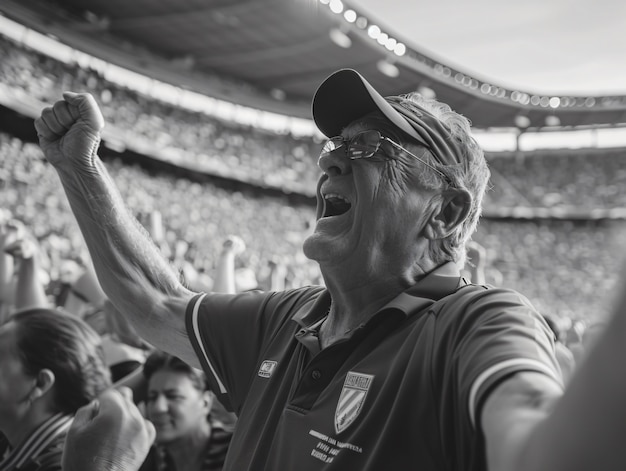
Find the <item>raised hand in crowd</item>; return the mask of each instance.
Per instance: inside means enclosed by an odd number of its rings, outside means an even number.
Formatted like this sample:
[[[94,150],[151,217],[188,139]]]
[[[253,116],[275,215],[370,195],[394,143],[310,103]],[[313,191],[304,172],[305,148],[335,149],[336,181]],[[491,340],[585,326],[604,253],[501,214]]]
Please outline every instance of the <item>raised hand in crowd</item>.
[[[52,306],[46,295],[45,286],[49,280],[46,273],[42,267],[42,255],[39,244],[24,224],[17,220],[11,220],[5,227],[4,233],[1,237],[4,256],[10,255],[13,259],[12,265],[14,270],[14,279],[8,282],[5,289],[12,290],[13,309],[18,310],[40,307],[44,308]]]
[[[78,410],[67,436],[63,456],[63,471],[137,471],[143,463],[156,436],[155,427],[145,419],[133,401],[132,392],[126,387],[108,389],[95,400]]]
[[[243,253],[246,248],[244,241],[238,236],[234,235],[230,235],[224,240],[217,264],[214,279],[213,291],[223,293],[235,293],[237,290],[235,275],[235,265],[236,257]]]
[[[469,241],[467,244],[467,252],[466,269],[468,270],[471,282],[477,284],[482,284],[486,283],[485,271],[486,257],[486,251],[484,247],[475,241]]]

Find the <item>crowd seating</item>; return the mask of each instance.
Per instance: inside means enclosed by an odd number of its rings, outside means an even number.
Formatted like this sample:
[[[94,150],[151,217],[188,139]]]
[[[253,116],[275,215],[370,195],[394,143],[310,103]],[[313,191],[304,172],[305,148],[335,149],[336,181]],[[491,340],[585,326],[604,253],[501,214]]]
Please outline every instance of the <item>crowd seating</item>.
[[[261,280],[270,260],[281,260],[289,266],[291,286],[320,281],[317,266],[304,257],[300,248],[314,218],[314,208],[309,204],[296,205],[286,196],[270,196],[263,190],[269,186],[310,196],[319,173],[314,163],[320,142],[288,135],[274,135],[177,108],[104,81],[96,73],[49,59],[0,37],[0,82],[48,103],[58,99],[62,90],[86,90],[96,95],[108,123],[121,133],[120,138],[128,144],[139,141],[155,150],[147,154],[158,158],[160,149],[176,155],[178,165],[258,185],[255,192],[234,191],[217,183],[201,183],[162,172],[151,172],[121,159],[107,160],[107,166],[132,211],[140,217],[159,208],[169,241],[183,240],[190,244],[188,258],[197,268],[210,272],[225,237],[230,234],[240,235],[249,249],[240,257],[239,266],[252,268]],[[522,291],[544,312],[577,318],[593,318],[603,311],[616,279],[620,260],[618,246],[624,242],[624,220],[520,220],[485,217],[474,239],[488,249],[488,273],[493,281]],[[490,208],[513,207],[552,208],[566,205],[592,209],[626,207],[626,193],[621,190],[626,182],[626,150],[568,150],[487,155],[493,174],[493,187],[486,197],[485,212],[488,216]],[[53,261],[79,257],[86,252],[80,235],[53,170],[46,164],[38,146],[0,132],[0,204],[29,226]]]
[[[148,148],[155,157],[162,155],[181,164],[206,172],[230,177],[266,186],[311,194],[319,174],[315,161],[321,145],[310,138],[299,138],[289,135],[276,135],[246,126],[223,122],[204,114],[190,111],[148,98],[128,89],[106,81],[93,71],[62,63],[28,49],[22,48],[0,35],[0,53],[4,59],[0,62],[0,81],[9,86],[24,91],[30,96],[46,103],[52,103],[60,98],[63,91],[89,92],[97,99],[107,123],[116,129],[116,138],[131,147]]]
[[[238,234],[249,247],[240,259],[239,266],[252,268],[261,280],[270,260],[280,260],[289,267],[291,286],[320,281],[317,266],[302,256],[301,245],[314,219],[314,208],[310,205],[294,206],[284,197],[265,196],[262,191],[252,195],[231,191],[215,184],[194,182],[165,173],[153,174],[137,165],[130,165],[117,159],[106,162],[129,207],[138,217],[160,208],[169,241],[184,240],[190,244],[189,262],[208,273],[212,272],[223,241],[228,234]],[[619,269],[619,243],[623,246],[626,222],[621,220],[580,222],[561,220],[520,221],[484,218],[474,239],[487,249],[488,281],[515,288],[527,295],[542,311],[577,318],[598,316],[611,294]],[[52,260],[75,258],[86,250],[53,169],[44,161],[39,147],[0,132],[0,165],[3,170],[1,182],[0,205],[10,210],[31,228]]]
[[[94,72],[72,65],[64,64],[22,47],[0,36],[0,52],[4,60],[0,63],[0,81],[46,103],[57,101],[63,90],[88,91],[97,98],[109,127],[114,127],[116,139],[131,147],[141,148],[142,152],[205,172],[254,183],[258,185],[311,195],[319,174],[315,161],[321,145],[316,139],[274,134],[229,122],[223,122],[204,114],[175,107],[108,82]],[[592,152],[565,150],[487,155],[493,174],[493,187],[486,197],[485,207],[547,207],[570,206],[589,209],[626,206],[626,194],[621,190],[626,183],[626,149],[617,149],[612,151]]]
[[[544,313],[573,318],[591,320],[601,318],[610,304],[623,261],[623,248],[626,243],[626,220],[611,220],[593,221],[494,219],[483,218],[474,239],[487,249],[487,281],[515,289],[528,296],[532,303]]]
[[[493,177],[493,190],[489,196],[488,204],[537,207],[542,208],[568,205],[586,209],[626,207],[626,194],[623,190],[626,184],[626,149],[620,148],[610,149],[582,149],[546,150],[526,152],[487,154]]]
[[[160,211],[166,232],[165,236],[172,246],[176,240],[183,240],[190,244],[189,256],[198,256],[191,262],[199,269],[212,273],[224,239],[231,234],[240,235],[249,249],[239,257],[241,266],[247,266],[262,274],[270,261],[281,261],[288,265],[291,271],[290,277],[299,283],[316,282],[319,275],[314,264],[303,257],[300,247],[314,220],[314,208],[310,206],[295,206],[284,197],[264,196],[261,192],[253,198],[205,182],[201,184],[166,174],[151,174],[137,165],[129,165],[118,159],[107,161],[107,166],[132,212],[140,218],[156,209]],[[0,206],[8,209],[30,228],[45,249],[51,252],[53,260],[84,258],[84,244],[59,183],[55,172],[45,161],[38,145],[24,142],[0,132],[0,166],[3,170],[0,195]]]

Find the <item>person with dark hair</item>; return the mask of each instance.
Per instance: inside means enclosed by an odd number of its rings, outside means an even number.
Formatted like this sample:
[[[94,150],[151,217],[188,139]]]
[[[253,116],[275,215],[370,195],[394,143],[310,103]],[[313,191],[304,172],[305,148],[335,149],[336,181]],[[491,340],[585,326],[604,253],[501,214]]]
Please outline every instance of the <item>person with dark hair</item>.
[[[327,139],[317,162],[322,173],[317,188],[317,224],[303,246],[305,255],[318,263],[326,286],[237,294],[197,293],[188,289],[129,211],[97,154],[104,119],[92,95],[66,92],[61,100],[43,110],[35,125],[46,159],[55,167],[88,246],[104,291],[149,343],[203,369],[215,393],[239,415],[224,470],[338,470],[573,471],[587,469],[626,469],[626,449],[622,444],[626,431],[626,379],[614,362],[625,356],[626,298],[617,306],[615,320],[565,390],[554,350],[554,338],[543,318],[524,296],[510,289],[468,283],[461,275],[468,243],[479,221],[482,200],[490,175],[483,153],[471,134],[470,123],[448,106],[415,93],[384,98],[360,73],[346,68],[331,75],[319,87],[313,100],[313,119]],[[119,456],[129,453],[132,444],[119,444]]]
[[[145,411],[147,417],[155,427],[156,433],[155,445],[141,469],[143,471],[190,471],[221,470],[223,465],[231,438],[232,432],[225,429],[223,424],[213,419],[211,412],[214,400],[203,372],[190,366],[178,358],[156,350],[147,359],[143,367],[143,373],[147,383]]]
[[[100,345],[100,337],[83,321],[70,314],[50,309],[37,308],[21,311],[12,315],[7,322],[0,327],[0,430],[6,437],[10,445],[9,450],[0,462],[0,469],[4,471],[45,471],[61,469],[61,457],[65,435],[77,410],[94,399],[111,385],[109,370],[105,364]]]

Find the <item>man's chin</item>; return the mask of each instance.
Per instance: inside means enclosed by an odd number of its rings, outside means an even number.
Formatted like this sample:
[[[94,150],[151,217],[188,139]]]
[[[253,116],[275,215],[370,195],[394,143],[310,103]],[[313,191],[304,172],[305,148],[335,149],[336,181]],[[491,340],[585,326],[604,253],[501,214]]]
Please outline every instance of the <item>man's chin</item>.
[[[316,256],[319,250],[319,234],[313,233],[306,238],[303,243],[302,249],[305,256],[310,259],[316,261],[319,259]]]
[[[331,260],[337,259],[336,249],[336,244],[333,244],[327,235],[326,235],[315,232],[305,239],[302,247],[304,255],[311,260],[321,263]]]

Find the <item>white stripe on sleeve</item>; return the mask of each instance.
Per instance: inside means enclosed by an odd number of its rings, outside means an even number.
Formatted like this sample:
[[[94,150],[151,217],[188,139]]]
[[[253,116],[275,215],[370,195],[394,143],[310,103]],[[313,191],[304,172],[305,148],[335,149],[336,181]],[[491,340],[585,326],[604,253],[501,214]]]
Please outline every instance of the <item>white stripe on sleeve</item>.
[[[539,361],[525,358],[515,358],[500,362],[488,368],[477,377],[471,387],[469,397],[469,410],[471,423],[474,428],[476,421],[475,415],[476,413],[476,397],[480,389],[483,385],[491,376],[504,369],[514,366],[521,366],[520,370],[524,370],[524,366],[529,367],[529,370],[542,372],[556,381],[563,388],[562,380],[548,367],[543,363]]]
[[[197,299],[193,308],[192,315],[192,323],[193,333],[200,348],[204,356],[204,358],[209,367],[212,374],[218,383],[219,389],[222,394],[227,392],[226,388],[217,374],[211,362],[210,361],[200,335],[198,321],[198,314],[201,302],[206,295],[207,294],[203,294]]]

